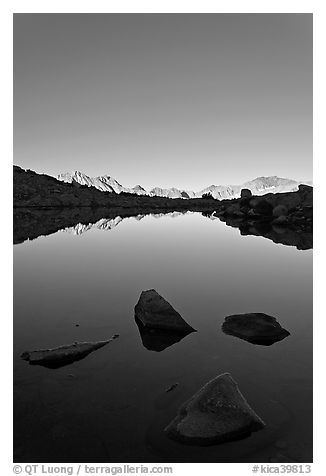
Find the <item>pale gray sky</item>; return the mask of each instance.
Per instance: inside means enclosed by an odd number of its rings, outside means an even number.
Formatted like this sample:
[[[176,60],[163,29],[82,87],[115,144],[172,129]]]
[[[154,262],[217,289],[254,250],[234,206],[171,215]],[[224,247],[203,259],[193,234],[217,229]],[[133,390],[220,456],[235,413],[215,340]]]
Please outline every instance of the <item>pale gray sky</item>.
[[[276,175],[297,179],[312,179],[312,14],[14,14],[14,163],[41,173],[55,174],[77,169],[91,176],[109,174],[126,186],[141,184],[147,188],[175,186],[197,190],[211,184],[241,183],[261,175]]]

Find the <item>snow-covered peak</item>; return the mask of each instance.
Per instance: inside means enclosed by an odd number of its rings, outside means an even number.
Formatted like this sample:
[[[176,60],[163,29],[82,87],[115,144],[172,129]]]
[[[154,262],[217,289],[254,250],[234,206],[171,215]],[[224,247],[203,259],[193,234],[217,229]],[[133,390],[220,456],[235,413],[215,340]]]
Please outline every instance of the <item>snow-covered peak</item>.
[[[301,182],[276,176],[264,176],[258,177],[241,185],[212,185],[198,192],[180,189],[175,187],[167,188],[155,187],[148,192],[139,184],[131,188],[124,187],[115,179],[109,175],[98,176],[93,178],[79,171],[74,171],[60,174],[57,178],[62,181],[70,183],[75,182],[90,187],[94,187],[101,191],[115,193],[125,192],[140,195],[144,195],[173,198],[181,198],[185,199],[202,197],[203,194],[211,193],[214,198],[222,200],[236,198],[240,197],[241,189],[246,188],[250,189],[254,195],[262,195],[268,193],[290,192],[298,190],[298,186],[302,183],[308,182]]]

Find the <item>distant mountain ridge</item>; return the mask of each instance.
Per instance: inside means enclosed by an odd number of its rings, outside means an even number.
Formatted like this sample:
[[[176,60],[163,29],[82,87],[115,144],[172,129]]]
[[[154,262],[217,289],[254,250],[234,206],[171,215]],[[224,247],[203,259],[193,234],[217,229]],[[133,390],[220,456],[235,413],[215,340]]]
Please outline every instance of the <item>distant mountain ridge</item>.
[[[82,185],[86,185],[90,187],[94,187],[101,191],[112,192],[119,194],[122,192],[138,195],[143,195],[173,198],[198,198],[205,194],[210,193],[214,198],[222,200],[236,198],[240,197],[241,189],[246,188],[250,190],[255,195],[263,195],[269,193],[277,193],[297,191],[300,184],[311,184],[311,182],[300,182],[293,180],[276,176],[258,177],[252,180],[239,185],[212,185],[198,192],[180,189],[174,187],[170,188],[164,188],[156,187],[148,191],[140,185],[130,188],[125,187],[112,177],[108,175],[94,177],[90,177],[79,171],[61,173],[57,176],[58,180],[69,183],[76,182]]]

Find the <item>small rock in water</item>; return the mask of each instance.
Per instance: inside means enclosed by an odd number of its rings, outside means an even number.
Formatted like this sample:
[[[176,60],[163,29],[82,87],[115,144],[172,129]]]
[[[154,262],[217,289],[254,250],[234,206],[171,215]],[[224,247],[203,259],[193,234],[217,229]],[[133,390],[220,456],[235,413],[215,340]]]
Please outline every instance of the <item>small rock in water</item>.
[[[175,389],[179,384],[180,383],[175,383],[173,384],[165,390],[167,391],[165,392],[169,392]]]
[[[265,424],[249,405],[239,390],[237,385],[230,374],[226,373],[218,376],[205,385],[181,407],[178,414],[164,430],[168,437],[183,443],[204,446],[221,443],[238,439],[248,436],[253,432],[264,428]]]
[[[50,368],[58,368],[67,365],[84,358],[92,352],[106,345],[113,340],[112,338],[106,341],[90,342],[75,342],[74,344],[66,345],[51,349],[43,349],[31,351],[27,351],[21,354],[21,359],[28,361],[32,365],[41,365]]]
[[[263,345],[270,345],[285,338],[291,334],[279,324],[275,318],[263,313],[249,313],[247,314],[239,314],[227,316],[222,326],[222,329],[225,334],[231,335],[247,341],[254,344]]]

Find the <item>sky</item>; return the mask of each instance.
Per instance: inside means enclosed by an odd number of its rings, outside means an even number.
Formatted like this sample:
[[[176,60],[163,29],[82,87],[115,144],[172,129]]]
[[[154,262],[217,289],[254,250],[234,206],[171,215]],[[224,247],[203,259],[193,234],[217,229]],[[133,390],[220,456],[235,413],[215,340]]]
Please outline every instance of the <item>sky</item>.
[[[14,14],[14,164],[53,176],[68,171],[79,170],[91,176],[108,174],[127,187],[140,184],[146,188],[174,186],[197,191],[211,184],[239,184],[259,176],[276,175],[298,180],[312,180],[312,14]]]

